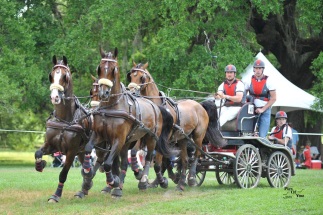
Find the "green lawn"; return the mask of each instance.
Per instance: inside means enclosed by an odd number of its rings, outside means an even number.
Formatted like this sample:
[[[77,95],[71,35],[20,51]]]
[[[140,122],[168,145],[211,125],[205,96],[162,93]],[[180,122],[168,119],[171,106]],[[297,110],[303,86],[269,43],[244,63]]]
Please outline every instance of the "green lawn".
[[[292,177],[288,190],[271,188],[266,179],[261,179],[260,183],[256,189],[241,189],[233,185],[227,186],[218,184],[214,176],[214,172],[208,172],[205,180],[201,187],[188,188],[182,193],[176,192],[174,183],[170,181],[168,189],[150,189],[144,192],[138,190],[137,186],[138,182],[134,178],[130,169],[128,172],[121,199],[113,199],[108,195],[104,195],[99,192],[105,185],[105,175],[99,172],[94,179],[94,185],[86,199],[76,199],[72,196],[80,189],[82,181],[80,174],[80,168],[72,168],[66,181],[62,198],[58,204],[47,203],[47,199],[54,193],[58,182],[58,178],[61,168],[47,168],[41,173],[35,171],[33,166],[9,166],[0,164],[0,214],[142,214],[257,214],[322,214],[323,190],[323,170],[297,170],[296,176]],[[33,153],[30,153],[30,162],[33,163]],[[154,178],[152,173],[149,178]],[[0,154],[2,160],[2,153]]]

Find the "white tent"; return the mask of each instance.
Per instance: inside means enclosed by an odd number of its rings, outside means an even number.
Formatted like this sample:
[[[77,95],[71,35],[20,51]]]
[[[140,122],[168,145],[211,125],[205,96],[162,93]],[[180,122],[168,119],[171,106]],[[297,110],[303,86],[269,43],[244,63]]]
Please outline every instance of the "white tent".
[[[255,58],[260,59],[265,62],[265,67],[264,74],[269,76],[275,80],[276,84],[276,102],[273,104],[272,111],[273,114],[280,110],[287,112],[298,110],[315,110],[311,106],[314,102],[316,98],[312,95],[306,92],[293,84],[282,75],[269,61],[260,51]],[[253,73],[253,64],[250,64],[246,69],[245,73],[242,74],[242,81],[244,82],[252,77]]]

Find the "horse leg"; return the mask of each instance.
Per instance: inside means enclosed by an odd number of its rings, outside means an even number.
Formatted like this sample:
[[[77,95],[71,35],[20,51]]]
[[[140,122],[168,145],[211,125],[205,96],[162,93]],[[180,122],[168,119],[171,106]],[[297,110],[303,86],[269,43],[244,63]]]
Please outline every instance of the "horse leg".
[[[131,149],[131,168],[134,173],[135,178],[138,180],[140,180],[142,178],[143,172],[141,169],[139,169],[138,161],[137,156],[137,150],[135,149]]]
[[[179,145],[181,150],[180,157],[180,161],[181,161],[179,166],[180,166],[179,170],[179,174],[177,178],[178,179],[178,183],[176,187],[176,190],[180,191],[184,191],[184,187],[186,186],[186,172],[188,164],[187,148],[187,144],[186,140],[183,140],[179,142]]]
[[[161,170],[162,160],[163,156],[158,152],[157,151],[156,155],[154,168],[158,182],[158,185],[159,183],[161,187],[166,189],[168,186],[168,181],[166,177],[163,177]]]
[[[35,152],[35,167],[36,171],[42,172],[46,165],[46,161],[44,160],[42,160],[43,154],[43,147],[39,149]]]
[[[128,148],[126,147],[125,146],[121,152],[120,151],[121,163],[121,172],[119,169],[119,164],[116,164],[116,162],[120,162],[119,161],[118,157],[115,158],[118,158],[114,160],[113,168],[117,168],[112,172],[116,172],[115,175],[119,175],[120,181],[119,187],[113,189],[111,195],[116,198],[120,198],[122,195],[122,191],[125,179],[128,166]]]
[[[66,156],[66,161],[59,175],[59,181],[58,186],[56,190],[55,194],[52,195],[48,200],[48,202],[53,203],[55,203],[59,201],[62,195],[64,184],[67,178],[68,173],[71,166],[75,157],[75,154],[73,153],[68,153]]]
[[[156,145],[153,141],[152,143],[147,145],[147,154],[145,158],[145,163],[144,168],[141,179],[140,180],[138,186],[139,190],[145,190],[149,187],[148,186],[150,187],[148,181],[149,170],[151,162],[153,157],[154,151]]]

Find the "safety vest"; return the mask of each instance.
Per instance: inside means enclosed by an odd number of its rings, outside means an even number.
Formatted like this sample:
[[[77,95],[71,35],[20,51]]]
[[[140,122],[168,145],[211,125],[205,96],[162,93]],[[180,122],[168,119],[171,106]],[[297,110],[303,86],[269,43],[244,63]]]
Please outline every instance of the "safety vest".
[[[251,79],[251,83],[249,91],[251,95],[258,99],[265,101],[269,101],[270,97],[270,93],[268,88],[266,85],[266,83],[268,76],[264,75],[264,77],[263,78],[259,80],[253,75]]]
[[[231,85],[227,80],[225,81],[224,82],[223,88],[223,92],[225,95],[234,96],[236,95],[236,90],[239,79],[235,79]],[[234,102],[228,99],[226,101],[224,105],[227,106],[241,106],[245,103],[246,99],[246,96],[244,91],[243,93],[243,97],[241,101],[242,102]]]
[[[273,134],[273,136],[279,139],[283,139],[283,132],[285,126],[286,128],[286,130],[285,130],[287,134],[287,130],[292,128],[286,124],[282,125],[281,127],[277,126],[275,128],[272,134]],[[287,146],[292,149],[292,142],[290,138],[288,142],[287,141]]]

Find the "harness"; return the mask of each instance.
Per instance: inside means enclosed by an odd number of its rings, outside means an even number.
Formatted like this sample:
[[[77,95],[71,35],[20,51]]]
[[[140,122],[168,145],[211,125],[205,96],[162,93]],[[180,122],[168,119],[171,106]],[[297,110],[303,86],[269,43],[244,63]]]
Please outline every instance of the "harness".
[[[55,112],[53,112],[47,120],[46,123],[46,129],[49,128],[53,129],[60,130],[59,142],[61,143],[65,131],[71,131],[76,133],[81,136],[82,140],[83,140],[80,144],[81,147],[82,143],[86,143],[89,141],[90,133],[91,135],[92,120],[90,116],[91,114],[80,104],[78,99],[76,97],[75,99],[76,109],[73,116],[73,120],[70,122],[60,119],[55,116]],[[85,122],[83,121],[86,120]]]
[[[250,94],[251,95],[252,95],[256,98],[265,101],[269,101],[270,97],[269,89],[268,88],[266,84],[268,76],[265,75],[259,80],[253,75],[251,79]]]

